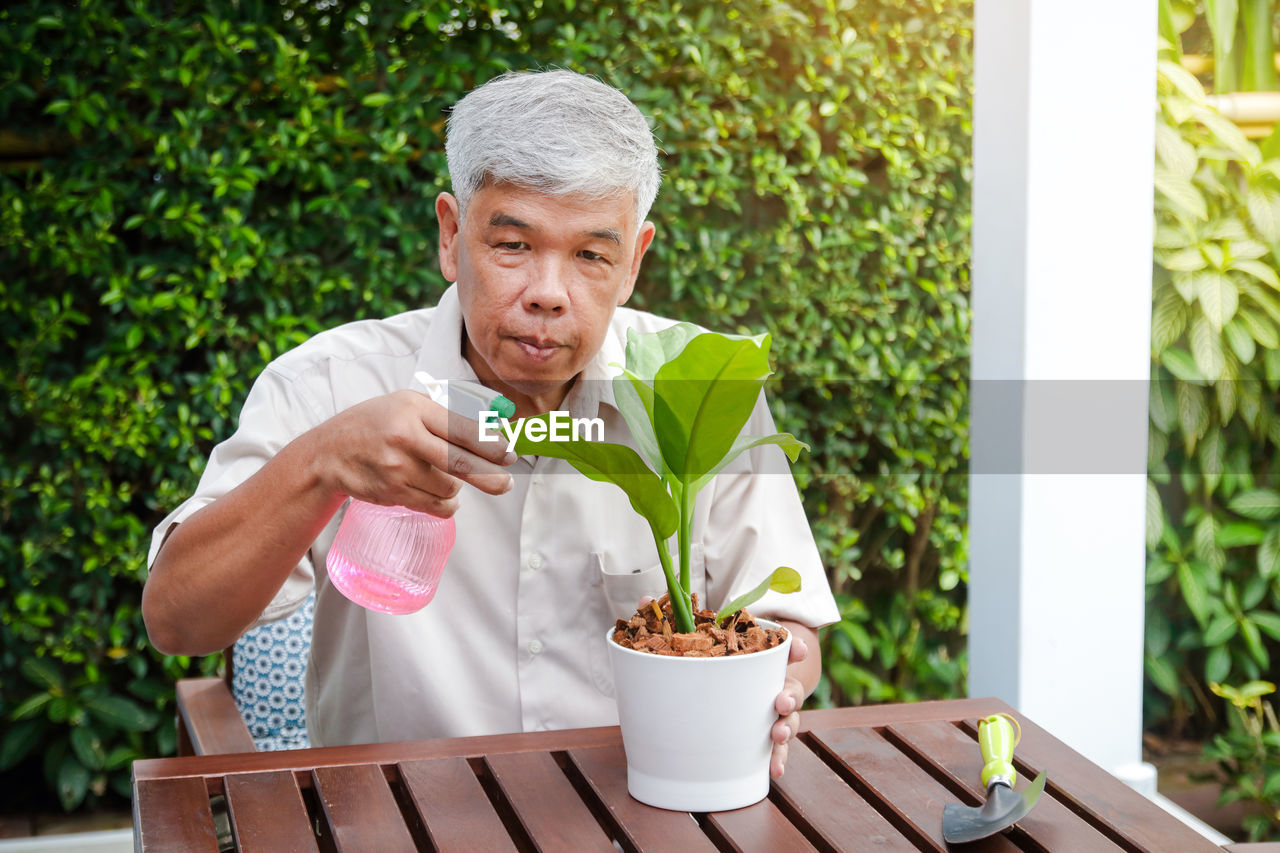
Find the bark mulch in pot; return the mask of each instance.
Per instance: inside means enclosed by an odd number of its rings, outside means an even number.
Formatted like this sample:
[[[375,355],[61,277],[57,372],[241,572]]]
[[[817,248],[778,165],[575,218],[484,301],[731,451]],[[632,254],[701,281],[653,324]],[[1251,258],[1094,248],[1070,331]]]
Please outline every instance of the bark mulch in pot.
[[[782,628],[767,628],[758,624],[746,610],[740,610],[728,617],[721,628],[714,623],[715,611],[698,609],[697,593],[692,596],[696,630],[688,633],[675,633],[672,608],[667,594],[640,607],[629,620],[617,620],[612,640],[620,646],[638,651],[667,656],[702,657],[730,656],[761,651],[778,646],[787,638],[787,631]]]

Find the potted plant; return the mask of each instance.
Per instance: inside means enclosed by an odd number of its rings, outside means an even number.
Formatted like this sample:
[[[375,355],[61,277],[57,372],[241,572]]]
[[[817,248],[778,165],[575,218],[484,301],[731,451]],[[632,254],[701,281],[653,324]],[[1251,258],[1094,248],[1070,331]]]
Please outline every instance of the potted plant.
[[[626,445],[585,440],[535,441],[521,428],[515,446],[517,453],[562,458],[591,479],[617,484],[651,529],[666,582],[666,594],[610,628],[606,640],[614,669],[618,710],[628,767],[628,791],[637,799],[655,806],[686,811],[717,811],[750,805],[767,795],[773,704],[784,678],[791,638],[780,625],[752,619],[743,609],[769,591],[794,592],[800,588],[799,574],[781,566],[758,586],[715,613],[698,608],[690,580],[691,531],[695,498],[714,476],[747,449],[766,444],[778,444],[793,462],[804,445],[790,434],[741,435],[768,375],[769,335],[749,337],[706,332],[690,324],[677,324],[654,334],[628,333],[623,372],[613,380],[614,397],[640,452]],[[670,722],[671,709],[655,708],[654,696],[678,697],[682,706],[703,709],[731,707],[731,712],[682,716],[676,726]],[[674,562],[667,543],[675,535],[677,556]]]

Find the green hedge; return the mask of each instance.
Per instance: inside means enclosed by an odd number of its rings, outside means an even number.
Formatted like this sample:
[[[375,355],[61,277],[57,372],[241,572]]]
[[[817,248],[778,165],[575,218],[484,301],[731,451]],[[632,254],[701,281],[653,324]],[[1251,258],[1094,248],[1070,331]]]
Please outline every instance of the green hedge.
[[[1210,683],[1240,684],[1271,676],[1280,638],[1280,452],[1280,183],[1280,141],[1274,136],[1259,147],[1207,105],[1201,84],[1170,60],[1161,65],[1155,180],[1156,217],[1149,484],[1146,651],[1148,726],[1200,734],[1225,728],[1224,704],[1210,695]]]
[[[433,197],[444,188],[443,110],[474,85],[507,68],[562,66],[597,74],[628,92],[653,119],[665,156],[666,182],[652,215],[660,230],[633,304],[726,329],[772,330],[779,369],[773,397],[780,424],[814,445],[796,472],[845,617],[824,636],[827,669],[818,702],[866,701],[952,695],[962,691],[968,266],[971,3],[893,0],[854,4],[629,0],[612,4],[410,1],[395,4],[235,2],[134,2],[25,2],[0,10],[0,281],[0,327],[4,343],[0,532],[0,764],[5,790],[30,792],[3,806],[21,809],[39,800],[20,780],[41,772],[67,809],[127,790],[129,760],[173,750],[172,681],[183,673],[213,670],[217,661],[161,657],[148,648],[138,606],[149,529],[193,487],[208,449],[230,432],[248,385],[266,361],[324,327],[432,302],[444,285],[435,266]]]

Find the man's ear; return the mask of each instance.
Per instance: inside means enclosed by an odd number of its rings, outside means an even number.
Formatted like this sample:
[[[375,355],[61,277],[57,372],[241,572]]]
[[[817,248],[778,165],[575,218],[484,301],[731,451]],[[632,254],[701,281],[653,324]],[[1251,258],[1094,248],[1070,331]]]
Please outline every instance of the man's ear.
[[[634,289],[643,257],[652,243],[656,233],[656,226],[650,221],[646,221],[640,228],[637,236],[635,250],[627,280],[624,287],[620,289],[616,304],[621,306],[629,299]]]
[[[436,197],[435,208],[439,226],[439,264],[441,272],[445,279],[451,283],[456,282],[458,275],[458,253],[460,246],[461,215],[457,199],[449,193],[443,192]]]

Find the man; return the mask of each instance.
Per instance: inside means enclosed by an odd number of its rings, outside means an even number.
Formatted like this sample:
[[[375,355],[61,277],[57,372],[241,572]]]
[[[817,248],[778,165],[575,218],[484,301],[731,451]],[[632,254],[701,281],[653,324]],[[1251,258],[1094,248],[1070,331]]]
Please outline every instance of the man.
[[[153,645],[167,653],[206,654],[225,648],[250,626],[286,616],[316,589],[316,610],[306,695],[309,734],[316,745],[467,735],[616,723],[604,633],[611,621],[664,588],[649,530],[614,486],[589,481],[558,460],[509,456],[503,442],[481,442],[475,432],[449,429],[448,412],[412,387],[415,372],[480,382],[514,400],[518,417],[556,410],[604,421],[606,441],[631,441],[609,388],[629,328],[652,332],[673,322],[624,308],[656,228],[645,219],[659,184],[656,147],[644,116],[619,91],[570,71],[503,75],[467,95],[450,115],[446,149],[454,193],[438,196],[440,269],[452,285],[436,306],[383,320],[356,322],[320,335],[268,365],[249,393],[236,434],[215,449],[195,495],[157,526],[142,607]],[[763,598],[753,610],[783,621],[795,636],[787,680],[777,702],[772,773],[780,776],[801,703],[821,674],[814,628],[839,618],[793,483],[777,448],[767,448],[722,474],[701,494],[694,519],[695,587],[709,606],[720,606],[784,563],[800,570],[805,588],[800,594]],[[346,600],[329,582],[324,564],[347,497],[457,518],[457,540],[433,604],[408,617],[372,613]],[[762,404],[746,428],[751,434],[775,431]]]

